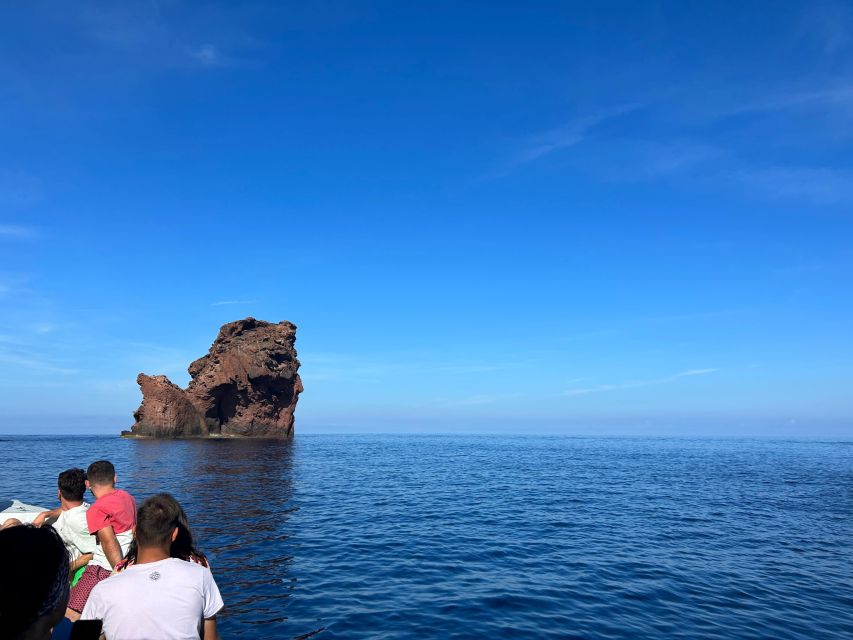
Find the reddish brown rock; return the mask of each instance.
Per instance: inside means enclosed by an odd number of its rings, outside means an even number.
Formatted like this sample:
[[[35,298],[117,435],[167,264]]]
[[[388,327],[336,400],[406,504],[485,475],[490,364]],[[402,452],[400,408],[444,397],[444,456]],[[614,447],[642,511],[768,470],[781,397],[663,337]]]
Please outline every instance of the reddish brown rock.
[[[143,394],[143,403],[134,414],[136,422],[126,435],[154,437],[202,437],[207,436],[290,437],[293,432],[294,414],[299,394],[303,389],[298,370],[300,365],[294,347],[296,326],[289,322],[272,323],[247,318],[223,326],[207,355],[191,363],[188,369],[191,379],[186,391],[175,385],[164,376],[139,375],[137,379]]]
[[[191,402],[185,391],[173,383],[164,375],[150,376],[140,373],[137,380],[143,395],[142,405],[133,413],[136,423],[132,429],[134,434],[165,438],[174,437],[195,437],[208,435],[208,427],[203,417]]]

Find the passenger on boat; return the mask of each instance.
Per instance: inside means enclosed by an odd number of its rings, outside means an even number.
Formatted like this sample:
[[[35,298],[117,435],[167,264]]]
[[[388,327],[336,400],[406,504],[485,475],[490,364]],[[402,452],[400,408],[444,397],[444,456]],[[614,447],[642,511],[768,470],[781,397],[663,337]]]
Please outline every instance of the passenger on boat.
[[[161,494],[173,501],[179,512],[177,527],[178,531],[177,535],[170,545],[170,557],[192,562],[199,564],[204,567],[211,568],[206,555],[198,549],[194,536],[190,528],[186,514],[181,505],[168,494]],[[136,539],[134,538],[124,559],[115,567],[115,571],[119,572],[136,563],[138,552],[138,545]]]
[[[164,640],[194,638],[208,640],[218,640],[215,615],[224,607],[218,588],[209,569],[196,562],[183,560],[172,556],[173,546],[179,535],[182,513],[179,503],[169,494],[158,494],[146,500],[140,507],[137,514],[136,537],[137,549],[134,563],[94,587],[82,613],[82,620],[103,620],[103,634],[110,640],[133,640],[143,638],[156,638]]]
[[[0,532],[0,556],[3,560],[4,577],[0,582],[0,637],[19,640],[46,640],[51,637],[52,630],[63,618],[69,595],[69,564],[66,548],[58,533],[50,527],[38,528],[28,525],[9,527]]]
[[[95,537],[89,533],[86,516],[90,505],[83,500],[86,489],[86,473],[80,468],[71,468],[59,474],[57,494],[61,504],[58,508],[38,514],[33,521],[33,526],[40,527],[49,519],[56,519],[52,525],[64,542],[69,553],[72,573],[90,561],[96,548]]]
[[[115,566],[122,560],[128,549],[133,537],[133,529],[136,524],[136,506],[134,498],[128,493],[115,487],[117,479],[114,466],[109,461],[101,460],[93,463],[88,467],[86,485],[97,499],[86,512],[87,525],[89,533],[97,538],[97,542],[92,559],[87,565],[84,572],[71,591],[66,617],[73,621],[78,619],[94,586],[110,576]]]

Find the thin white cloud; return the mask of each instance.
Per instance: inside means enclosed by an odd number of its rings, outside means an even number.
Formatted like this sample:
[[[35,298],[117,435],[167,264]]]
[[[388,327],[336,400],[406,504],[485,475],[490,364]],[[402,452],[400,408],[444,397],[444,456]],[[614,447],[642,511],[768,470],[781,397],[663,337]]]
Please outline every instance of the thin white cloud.
[[[747,196],[767,200],[781,200],[821,206],[848,204],[853,200],[853,173],[850,169],[824,166],[780,165],[764,165],[747,162],[732,150],[728,151],[701,145],[691,146],[683,143],[672,147],[665,145],[649,145],[629,169],[635,177],[652,180],[678,178],[682,184],[689,182],[702,188],[723,185],[730,190],[738,191]],[[847,109],[853,109],[853,89],[851,87]]]
[[[377,360],[353,355],[326,353],[305,353],[300,356],[302,378],[321,381],[367,377],[371,379],[379,379],[403,375],[432,375],[465,376],[521,369],[533,365],[533,360],[501,361],[487,361],[465,360],[436,363],[423,355],[403,354],[393,354],[386,360]]]
[[[684,371],[665,377],[652,379],[638,380],[615,384],[607,384],[590,387],[569,389],[563,392],[563,395],[574,397],[609,391],[625,389],[637,388],[674,382],[683,378],[706,375],[718,370],[715,368],[698,368]]]
[[[644,316],[637,319],[643,322],[657,323],[680,322],[688,322],[696,320],[701,320],[725,318],[735,316],[744,313],[745,309],[722,309],[718,310],[701,311],[689,313],[675,314],[663,314]]]
[[[517,393],[510,394],[477,394],[458,400],[445,403],[443,407],[449,407],[474,406],[492,404],[502,401],[520,397],[523,394]]]
[[[591,115],[579,118],[555,128],[529,137],[525,142],[522,149],[507,164],[502,170],[496,173],[494,177],[501,177],[521,166],[535,161],[557,151],[574,147],[590,137],[594,128],[606,122],[639,108],[639,105],[631,104],[600,111]]]
[[[744,168],[731,174],[732,180],[751,192],[766,198],[787,201],[794,200],[819,205],[838,205],[853,202],[853,171],[827,168],[780,167]]]
[[[848,108],[853,102],[853,85],[846,84],[827,86],[806,90],[797,90],[779,91],[768,96],[764,96],[755,100],[722,108],[711,115],[716,119],[748,114],[791,110],[798,109],[819,109]]]
[[[470,406],[495,403],[499,398],[499,396],[484,394],[478,394],[460,400],[447,403],[445,406]]]
[[[198,47],[192,48],[189,51],[190,57],[201,65],[210,67],[227,65],[228,59],[218,48],[211,44],[204,44]]]
[[[0,351],[0,363],[11,366],[20,367],[39,373],[67,375],[76,374],[80,370],[58,366],[48,361],[35,357],[13,353]]]
[[[58,329],[57,325],[47,322],[40,322],[34,324],[32,328],[35,333],[40,334],[46,334],[54,332]]]
[[[839,2],[825,1],[821,2],[806,3],[806,9],[799,22],[806,38],[821,48],[824,54],[831,56],[841,53],[851,45],[851,31],[853,31],[853,17],[849,5]]]
[[[636,170],[640,177],[648,179],[664,178],[673,176],[706,171],[708,166],[717,165],[721,162],[727,161],[726,152],[713,145],[682,139],[665,142],[652,142],[640,147],[639,161]]]
[[[257,302],[257,300],[226,300],[222,301],[215,302],[210,304],[210,306],[238,305],[239,304],[252,304]]]
[[[67,22],[68,28],[107,52],[113,59],[116,55],[131,57],[136,73],[140,69],[168,69],[209,68],[231,66],[244,60],[244,55],[259,47],[251,23],[257,15],[256,9],[248,9],[240,3],[211,6],[194,6],[192,21],[183,20],[177,7],[155,1],[135,3],[99,3],[95,6],[58,6],[53,13],[54,20]]]
[[[0,225],[0,236],[18,238],[31,238],[35,236],[36,232],[34,228],[29,226],[15,225]]]
[[[607,338],[610,338],[624,334],[624,330],[610,329],[602,329],[598,330],[593,330],[566,335],[560,338],[561,341],[570,342],[582,342]]]

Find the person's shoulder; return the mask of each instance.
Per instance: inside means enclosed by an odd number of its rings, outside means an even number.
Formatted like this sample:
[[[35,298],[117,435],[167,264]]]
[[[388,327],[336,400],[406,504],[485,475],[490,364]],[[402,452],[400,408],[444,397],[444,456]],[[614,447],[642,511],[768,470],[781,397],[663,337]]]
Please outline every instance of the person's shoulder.
[[[85,511],[85,518],[90,525],[95,525],[105,518],[109,508],[107,503],[104,502],[104,498],[99,498]]]
[[[110,576],[100,582],[95,586],[107,585],[110,590],[121,590],[125,588],[130,588],[135,583],[146,583],[151,580],[150,576],[151,572],[156,571],[156,567],[149,566],[149,564],[140,565],[132,563],[119,570],[114,570]]]
[[[94,503],[88,508],[87,513],[93,512],[96,513],[100,511],[111,513],[123,503],[133,503],[133,498],[126,492],[120,489],[116,489],[106,495],[96,499]]]
[[[201,584],[206,582],[212,578],[212,574],[208,568],[194,562],[177,558],[171,558],[165,561],[164,570],[180,575],[182,580],[186,580],[190,582]]]
[[[66,512],[62,512],[67,514],[67,517],[83,518],[87,512],[90,506],[89,504],[84,502],[80,505],[73,507]]]
[[[111,495],[115,496],[115,500],[133,504],[134,506],[136,502],[132,494],[122,489],[116,489]]]
[[[204,566],[191,561],[178,558],[168,558],[165,562],[169,568],[174,568],[174,570],[183,572],[189,574],[196,574],[201,575],[202,572],[208,569]]]
[[[124,577],[127,572],[115,573],[100,581],[93,586],[89,598],[94,598],[93,602],[99,600],[108,600],[115,591],[120,588],[125,582]]]

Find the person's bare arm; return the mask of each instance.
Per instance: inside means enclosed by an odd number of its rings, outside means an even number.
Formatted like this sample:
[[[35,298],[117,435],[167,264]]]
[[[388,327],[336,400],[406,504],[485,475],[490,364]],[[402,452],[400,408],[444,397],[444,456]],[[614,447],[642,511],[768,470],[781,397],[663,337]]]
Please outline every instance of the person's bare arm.
[[[93,557],[93,553],[87,553],[83,554],[71,563],[70,571],[73,573],[81,567],[85,566]]]
[[[97,531],[97,537],[107,559],[113,569],[123,558],[122,550],[112,526],[109,525]]]
[[[36,527],[40,527],[44,524],[47,519],[57,519],[61,513],[61,507],[54,508],[55,509],[39,513],[31,523]]]
[[[218,631],[216,625],[216,618],[214,617],[208,619],[204,619],[203,623],[202,636],[202,640],[219,640]]]

